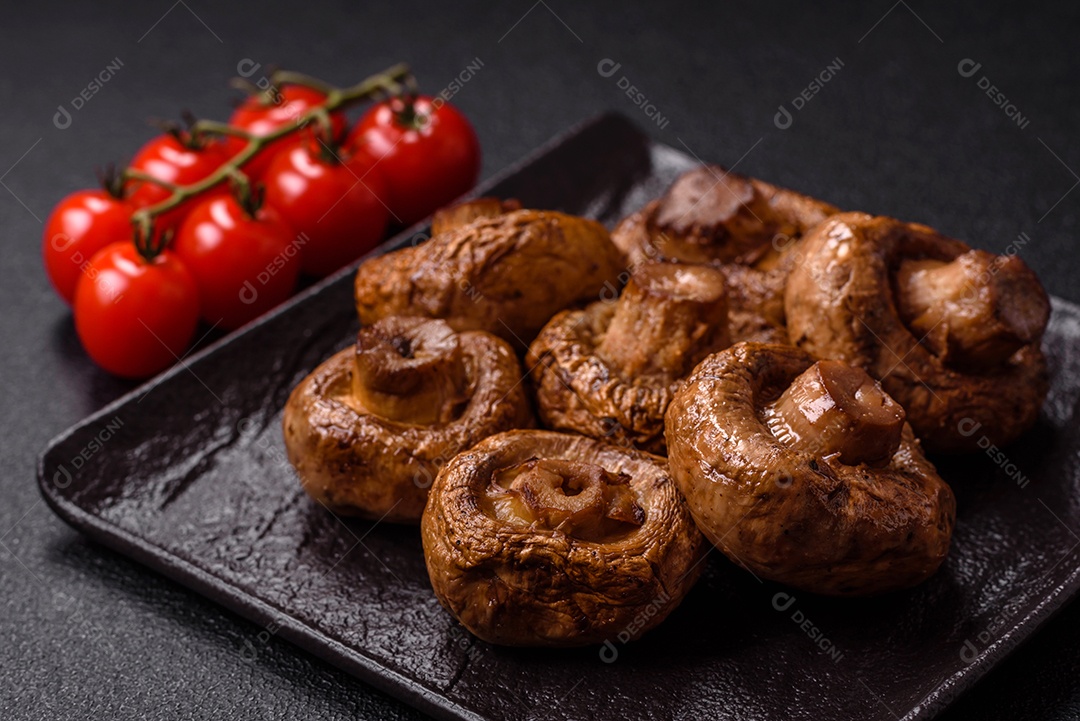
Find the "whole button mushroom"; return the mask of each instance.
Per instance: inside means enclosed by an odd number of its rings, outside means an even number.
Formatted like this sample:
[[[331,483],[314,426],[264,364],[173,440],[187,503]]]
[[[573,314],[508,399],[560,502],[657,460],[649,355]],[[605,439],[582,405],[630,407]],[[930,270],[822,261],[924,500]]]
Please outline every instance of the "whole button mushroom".
[[[606,288],[617,287],[624,263],[604,227],[593,221],[552,211],[516,210],[489,217],[483,214],[462,226],[450,218],[446,224],[448,230],[415,247],[407,248],[368,260],[359,267],[355,281],[355,298],[360,321],[367,325],[389,315],[406,314],[445,319],[456,330],[485,330],[521,347],[521,352],[555,313],[579,301],[597,299]]]
[[[796,258],[799,239],[811,228],[839,210],[825,202],[711,165],[704,165],[681,175],[663,196],[623,220],[612,233],[612,239],[634,267],[648,262],[673,262],[716,265],[727,277],[731,332],[734,340],[787,342],[783,297],[784,282]]]
[[[669,467],[699,527],[722,552],[760,578],[776,581],[815,593],[843,596],[876,594],[916,585],[935,573],[947,554],[955,517],[955,497],[922,452],[901,408],[865,371],[838,361],[817,361],[796,347],[774,344],[741,343],[705,359],[676,394],[666,416]]]
[[[928,227],[860,213],[847,213],[830,218],[807,236],[800,250],[804,261],[792,271],[784,297],[791,341],[817,357],[841,359],[867,369],[905,409],[914,431],[929,451],[948,452],[972,451],[989,442],[1000,446],[1013,440],[1034,424],[1048,389],[1047,369],[1040,345],[1050,314],[1049,298],[1033,272],[1017,256],[998,256],[971,248]]]
[[[423,546],[431,583],[440,602],[472,633],[490,643],[519,646],[581,646],[616,638],[636,638],[661,622],[679,603],[697,580],[704,543],[661,458],[584,437],[545,431],[513,431],[491,437],[453,459],[437,477],[421,525]]]
[[[356,346],[341,351],[319,366],[294,389],[284,409],[283,428],[288,457],[307,492],[334,512],[379,520],[414,523],[419,520],[431,485],[440,467],[457,453],[494,433],[533,425],[530,406],[521,383],[522,371],[510,345],[490,334],[477,331],[457,333],[441,320],[393,316],[360,330]]]
[[[657,453],[664,454],[664,414],[677,386],[703,357],[729,345],[725,275],[711,267],[668,264],[649,264],[637,268],[616,302],[597,301],[583,310],[564,311],[550,321],[530,347],[526,360],[536,389],[539,413],[546,426],[561,430],[568,430]]]

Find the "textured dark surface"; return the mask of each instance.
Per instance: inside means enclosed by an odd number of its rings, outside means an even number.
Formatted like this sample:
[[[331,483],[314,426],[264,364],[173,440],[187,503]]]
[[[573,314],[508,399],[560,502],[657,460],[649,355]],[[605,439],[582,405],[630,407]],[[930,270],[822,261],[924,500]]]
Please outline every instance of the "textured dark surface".
[[[294,9],[269,1],[247,4],[164,0],[146,3],[24,3],[4,8],[1,26],[0,209],[4,262],[0,277],[0,363],[3,372],[0,531],[0,714],[5,718],[418,718],[419,714],[211,603],[74,533],[47,511],[33,483],[35,458],[49,438],[130,388],[98,372],[81,353],[66,310],[49,289],[38,260],[39,220],[63,193],[93,184],[93,166],[126,158],[153,133],[142,121],[183,108],[221,118],[231,95],[225,84],[243,58],[295,67],[345,84],[402,58],[412,62],[428,91],[442,88],[477,56],[485,66],[453,99],[474,120],[485,149],[485,177],[584,116],[612,107],[648,123],[617,85],[625,75],[669,121],[649,131],[658,140],[840,204],[924,222],[998,252],[1024,231],[1031,240],[1019,250],[1054,294],[1078,301],[1076,233],[1080,194],[1071,191],[1080,163],[1077,36],[1080,9],[1069,3],[1035,2],[1002,8],[885,1],[823,10],[805,4],[569,3],[456,4],[439,15],[416,1],[374,5],[313,1]],[[1065,719],[1080,716],[1080,607],[1068,609],[949,711],[944,718]],[[62,131],[52,125],[53,114],[117,56],[124,66]],[[784,131],[775,127],[772,117],[836,57],[845,64]],[[709,636],[720,649],[737,642],[745,620],[713,608]],[[1021,130],[977,86],[984,75],[1031,121]],[[1036,480],[1025,489],[999,484],[1019,504],[1033,499]],[[960,77],[956,64],[967,57],[983,64],[973,78]],[[612,77],[600,77],[595,65],[606,57],[623,64]],[[621,702],[600,687],[590,692],[598,709]],[[1030,531],[1049,531],[1057,522],[1048,511]],[[1043,497],[1055,513],[1072,512],[1073,504]],[[817,692],[801,700],[809,708],[829,703]],[[669,696],[710,695],[709,689],[680,689]],[[1016,463],[1032,479],[1039,461]]]
[[[946,476],[959,495],[960,511],[951,554],[940,573],[915,590],[868,602],[819,599],[758,582],[718,556],[711,558],[705,578],[669,620],[640,643],[566,652],[502,649],[472,639],[439,605],[431,593],[416,529],[338,520],[302,492],[284,455],[279,412],[294,384],[332,352],[351,343],[357,330],[349,299],[352,276],[346,274],[324,288],[314,289],[268,320],[90,419],[48,451],[41,466],[46,496],[59,513],[89,534],[226,604],[279,634],[432,712],[454,717],[579,719],[588,716],[600,698],[626,699],[610,712],[619,719],[758,718],[928,718],[991,666],[1080,588],[1080,572],[1071,528],[1080,526],[1080,479],[1072,460],[1080,439],[1071,421],[1080,391],[1080,307],[1059,303],[1047,342],[1054,386],[1038,429],[1008,453],[1008,460],[1035,480],[1021,487],[986,459],[945,464]],[[667,146],[647,146],[624,120],[599,121],[483,193],[519,198],[526,207],[547,207],[596,217],[609,224],[641,206],[696,161]],[[104,446],[72,475],[70,465],[97,438]],[[735,628],[714,625],[716,607],[742,622]],[[809,637],[799,630],[804,620],[814,628]]]

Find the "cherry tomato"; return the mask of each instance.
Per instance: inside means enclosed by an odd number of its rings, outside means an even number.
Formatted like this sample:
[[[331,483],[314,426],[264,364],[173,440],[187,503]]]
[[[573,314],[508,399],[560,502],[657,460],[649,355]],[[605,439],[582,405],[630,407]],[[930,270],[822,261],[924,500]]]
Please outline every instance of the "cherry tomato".
[[[224,143],[220,141],[210,141],[201,148],[189,148],[172,134],[164,134],[151,140],[140,149],[130,164],[131,168],[144,172],[156,178],[178,185],[189,185],[202,180],[216,171],[229,157]],[[151,182],[133,181],[129,202],[137,208],[153,205],[166,199],[172,194],[168,189]],[[157,233],[176,228],[193,205],[194,201],[190,200],[156,218],[155,222]]]
[[[383,236],[389,221],[389,214],[382,199],[386,194],[385,184],[371,160],[363,154],[339,160],[321,145],[316,149],[310,141],[297,144],[276,156],[264,176],[266,203],[276,209],[303,242],[301,252],[302,270],[310,275],[325,276],[351,262],[375,246]]]
[[[259,208],[252,217],[231,194],[220,194],[205,199],[193,209],[180,227],[172,248],[192,272],[198,285],[203,320],[230,330],[239,327],[288,298],[294,290],[300,267],[301,242],[270,206]]]
[[[140,256],[131,240],[111,243],[93,256],[78,283],[75,298],[75,320],[76,330],[85,350],[98,365],[113,374],[131,378],[147,377],[169,366],[180,357],[191,340],[198,322],[198,291],[194,277],[174,254],[166,250],[149,261]]]
[[[318,90],[298,85],[284,85],[274,97],[261,93],[250,96],[235,110],[228,122],[235,127],[243,129],[256,136],[264,136],[284,125],[297,123],[300,117],[313,108],[324,103],[327,97]],[[297,135],[289,135],[265,147],[244,166],[243,170],[250,178],[261,179],[275,155],[296,144]],[[345,116],[341,112],[330,113],[334,138],[344,136],[347,123]],[[230,156],[235,155],[246,145],[242,138],[228,138]],[[306,131],[300,135],[311,135]]]
[[[46,272],[57,294],[69,305],[73,304],[78,280],[93,255],[108,244],[130,238],[132,234],[130,222],[132,209],[129,204],[102,189],[79,190],[63,199],[53,210],[44,226],[42,249]]]
[[[374,106],[363,116],[350,136],[350,142],[354,148],[365,150],[378,164],[378,168],[386,182],[391,213],[400,224],[409,225],[423,218],[470,189],[476,182],[480,169],[480,146],[474,130],[465,116],[446,102],[419,95],[410,103],[401,98],[394,98]]]

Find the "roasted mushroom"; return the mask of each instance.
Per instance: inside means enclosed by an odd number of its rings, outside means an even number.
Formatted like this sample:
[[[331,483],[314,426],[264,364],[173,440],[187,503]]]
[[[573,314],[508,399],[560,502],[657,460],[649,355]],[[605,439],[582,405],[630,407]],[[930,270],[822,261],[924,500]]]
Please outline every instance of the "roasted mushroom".
[[[617,287],[622,261],[605,228],[594,221],[550,211],[519,210],[492,217],[483,217],[434,237],[425,243],[368,260],[359,267],[355,283],[355,298],[361,323],[368,324],[392,314],[406,314],[445,319],[456,330],[486,330],[514,343],[527,345],[553,314],[576,302],[598,298],[606,287]]]
[[[491,643],[522,646],[569,646],[593,644],[616,637],[635,638],[659,623],[676,607],[698,578],[703,540],[669,476],[663,459],[585,437],[544,431],[515,431],[493,436],[454,458],[438,475],[422,520],[423,548],[432,585],[441,603],[472,633]]]
[[[707,355],[729,345],[724,274],[708,266],[646,264],[637,268],[616,302],[598,301],[583,310],[564,311],[550,321],[530,347],[526,360],[536,388],[539,415],[547,427],[572,431],[657,453],[664,454],[664,413],[678,383]]]
[[[287,453],[307,493],[337,513],[398,522],[418,522],[430,487],[440,467],[460,451],[497,432],[531,426],[533,421],[517,358],[508,344],[491,334],[475,331],[456,333],[442,320],[393,316],[360,330],[355,348],[344,349],[322,364],[293,390],[284,411],[283,426]]]
[[[515,199],[502,200],[494,197],[480,197],[445,207],[436,211],[432,220],[431,235],[439,235],[469,224],[477,219],[497,217],[513,211],[522,209],[519,201]]]
[[[710,165],[705,165],[681,175],[663,196],[622,221],[612,234],[612,241],[628,256],[631,266],[660,261],[717,265],[727,276],[731,331],[734,340],[786,342],[783,296],[784,283],[792,265],[798,240],[812,227],[839,210],[827,203]]]
[[[860,213],[847,213],[832,217],[807,236],[800,250],[805,260],[792,271],[786,291],[785,302],[791,340],[817,357],[842,359],[867,369],[906,410],[910,423],[928,450],[946,452],[971,451],[986,443],[1002,445],[1015,439],[1035,422],[1048,388],[1046,365],[1039,345],[1051,311],[1048,296],[1032,271],[1017,256],[995,256],[944,236],[928,227]]]
[[[839,361],[818,361],[793,346],[743,342],[704,360],[677,393],[666,416],[669,465],[699,527],[720,550],[760,578],[773,580],[812,592],[831,595],[867,595],[913,586],[933,574],[947,554],[955,515],[954,495],[924,456],[899,404],[862,370]]]

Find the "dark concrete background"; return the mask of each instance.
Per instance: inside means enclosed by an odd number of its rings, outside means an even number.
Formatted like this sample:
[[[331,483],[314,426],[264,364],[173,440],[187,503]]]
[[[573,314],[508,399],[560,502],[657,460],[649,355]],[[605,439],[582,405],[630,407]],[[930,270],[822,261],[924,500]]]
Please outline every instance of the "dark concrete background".
[[[127,159],[153,132],[143,121],[188,108],[203,116],[225,118],[233,94],[226,85],[243,59],[297,69],[346,85],[402,59],[412,64],[425,91],[438,92],[478,57],[484,65],[453,99],[474,121],[485,150],[484,174],[488,176],[576,121],[605,109],[621,110],[666,143],[844,206],[926,222],[976,245],[1000,251],[1024,234],[1021,254],[1056,295],[1080,301],[1075,275],[1080,161],[1080,55],[1076,51],[1080,5],[1033,2],[1005,9],[885,0],[822,11],[806,4],[572,3],[561,0],[430,5],[408,1],[361,8],[355,2],[213,4],[205,0],[162,0],[142,3],[21,3],[0,13],[0,224],[4,254],[0,266],[0,425],[0,716],[11,719],[320,718],[412,718],[419,714],[276,639],[260,640],[258,628],[80,537],[57,520],[41,502],[34,482],[34,460],[49,438],[129,388],[94,369],[77,345],[69,313],[49,288],[39,261],[40,223],[61,195],[94,182],[94,167]],[[1080,607],[1067,610],[954,707],[949,719],[1065,719],[1080,716]],[[62,130],[52,118],[110,64],[123,64]],[[831,64],[839,69],[781,130],[774,117]],[[978,85],[994,84],[1026,120],[1020,128]],[[632,83],[665,120],[659,128],[619,87]],[[605,58],[621,65],[609,78],[596,69]],[[982,66],[969,78],[957,69],[966,58]]]

